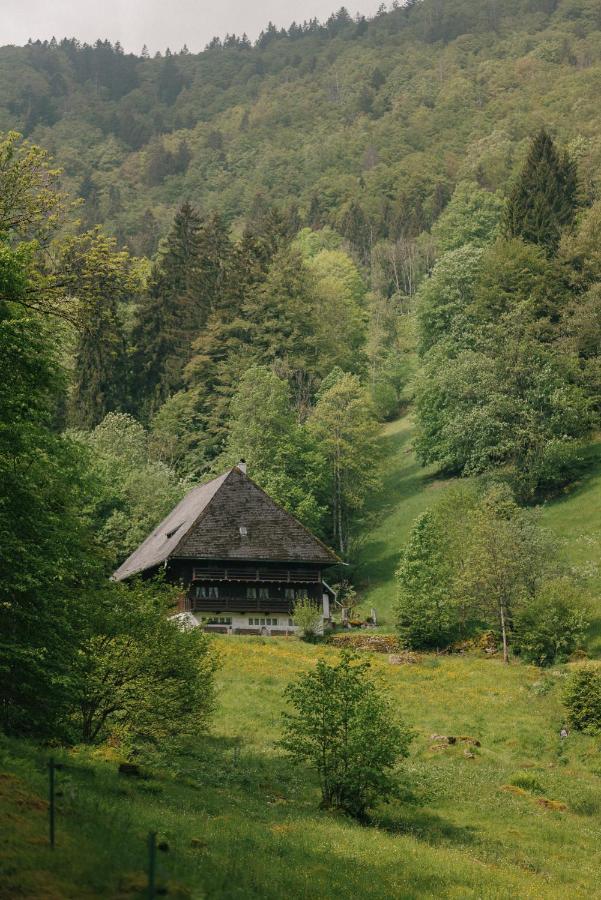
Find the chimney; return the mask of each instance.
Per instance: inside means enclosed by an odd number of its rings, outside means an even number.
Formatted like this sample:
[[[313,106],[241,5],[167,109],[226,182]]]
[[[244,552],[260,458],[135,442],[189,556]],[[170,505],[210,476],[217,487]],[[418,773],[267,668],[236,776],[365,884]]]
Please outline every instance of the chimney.
[[[245,460],[241,459],[238,464],[238,469],[245,474],[247,473],[247,464]]]

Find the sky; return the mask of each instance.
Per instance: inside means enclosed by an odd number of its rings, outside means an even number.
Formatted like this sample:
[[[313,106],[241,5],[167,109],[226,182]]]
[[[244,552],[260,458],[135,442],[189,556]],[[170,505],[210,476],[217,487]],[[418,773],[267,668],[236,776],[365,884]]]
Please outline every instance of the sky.
[[[192,52],[201,50],[213,36],[246,32],[253,40],[270,20],[279,26],[289,26],[291,22],[314,18],[325,19],[344,3],[353,15],[358,11],[366,15],[374,14],[382,0],[303,0],[0,0],[0,45],[26,43],[29,38],[41,40],[66,36],[90,43],[100,37],[120,42],[127,51],[139,53],[145,43],[151,52],[169,47],[174,51],[186,44]]]

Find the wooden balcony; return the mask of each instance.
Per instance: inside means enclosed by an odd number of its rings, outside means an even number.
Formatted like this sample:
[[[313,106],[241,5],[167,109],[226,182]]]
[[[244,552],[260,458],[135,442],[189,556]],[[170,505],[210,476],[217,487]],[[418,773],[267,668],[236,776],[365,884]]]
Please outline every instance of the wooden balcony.
[[[246,613],[257,612],[263,612],[282,613],[290,616],[292,612],[293,601],[280,598],[258,599],[260,598],[250,599],[242,597],[222,597],[217,598],[186,598],[184,602],[185,611],[196,612],[211,612],[217,614],[231,612],[242,612]]]
[[[192,581],[225,581],[295,583],[321,583],[321,574],[320,570],[273,568],[258,568],[254,569],[237,567],[193,567]]]

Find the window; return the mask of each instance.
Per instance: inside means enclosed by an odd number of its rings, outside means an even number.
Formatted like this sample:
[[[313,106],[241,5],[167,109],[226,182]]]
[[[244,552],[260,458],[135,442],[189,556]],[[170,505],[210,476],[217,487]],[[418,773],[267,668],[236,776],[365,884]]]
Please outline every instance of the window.
[[[268,600],[269,598],[269,588],[265,587],[261,587],[260,589],[259,587],[259,599],[262,600]]]
[[[218,586],[199,585],[195,587],[195,597],[198,599],[217,599],[219,596],[219,590]]]
[[[245,537],[248,535],[248,531],[246,526],[240,526],[239,528],[239,532],[241,536]]]
[[[257,591],[256,587],[247,587],[246,591],[246,595],[247,599],[252,600],[256,600],[257,596]]]
[[[270,627],[278,625],[278,618],[267,618],[251,617],[248,621],[250,626],[261,627]]]
[[[294,600],[295,598],[295,592],[294,588],[285,588],[284,595],[286,600]]]
[[[220,617],[209,617],[202,620],[208,625],[231,625],[232,621],[231,617],[222,616]]]
[[[294,627],[294,620],[291,618],[289,618],[288,621],[288,626],[290,627]]]

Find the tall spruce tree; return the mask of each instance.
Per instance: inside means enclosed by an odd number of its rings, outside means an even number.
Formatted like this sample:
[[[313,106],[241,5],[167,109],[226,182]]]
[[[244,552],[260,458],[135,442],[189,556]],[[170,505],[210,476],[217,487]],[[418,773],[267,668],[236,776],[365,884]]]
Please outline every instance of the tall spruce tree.
[[[72,422],[86,428],[96,426],[108,412],[126,409],[128,403],[125,336],[120,314],[120,305],[132,300],[137,290],[137,279],[133,271],[128,253],[116,250],[116,242],[97,229],[91,232],[67,239],[62,248],[61,265],[65,286],[78,300],[79,325],[75,356],[75,366],[72,396]]]
[[[543,129],[533,139],[525,165],[508,201],[504,221],[504,230],[507,237],[517,237],[531,243],[542,245],[552,254],[556,251],[563,231],[573,223],[578,203],[578,182],[576,165],[567,153],[560,154],[547,130]]]
[[[205,223],[187,200],[178,211],[162,252],[152,272],[148,288],[138,311],[138,319],[133,333],[135,374],[133,378],[138,399],[137,411],[145,415],[151,415],[165,399],[183,386],[184,380],[183,372],[192,355],[193,344],[215,309],[231,305],[230,291],[233,250],[227,228],[221,217],[214,213]]]
[[[200,303],[198,312],[201,326],[205,324],[210,314],[216,310],[232,308],[236,312],[237,305],[232,293],[235,289],[231,277],[234,260],[234,248],[229,236],[229,230],[224,220],[218,213],[214,212],[207,219],[199,233],[199,269],[201,293],[198,298]]]
[[[203,221],[188,201],[179,208],[161,254],[152,271],[147,290],[141,301],[133,334],[134,354],[134,388],[137,399],[138,412],[151,413],[180,384],[181,372],[186,360],[183,356],[197,317],[194,313],[194,301],[199,291],[199,236]]]
[[[315,337],[316,301],[312,277],[299,251],[295,248],[285,247],[274,256],[265,280],[248,297],[244,305],[244,314],[250,325],[250,341],[256,362],[275,366],[278,372],[288,379],[292,387],[295,406],[301,415],[307,408],[316,385],[318,374]]]

